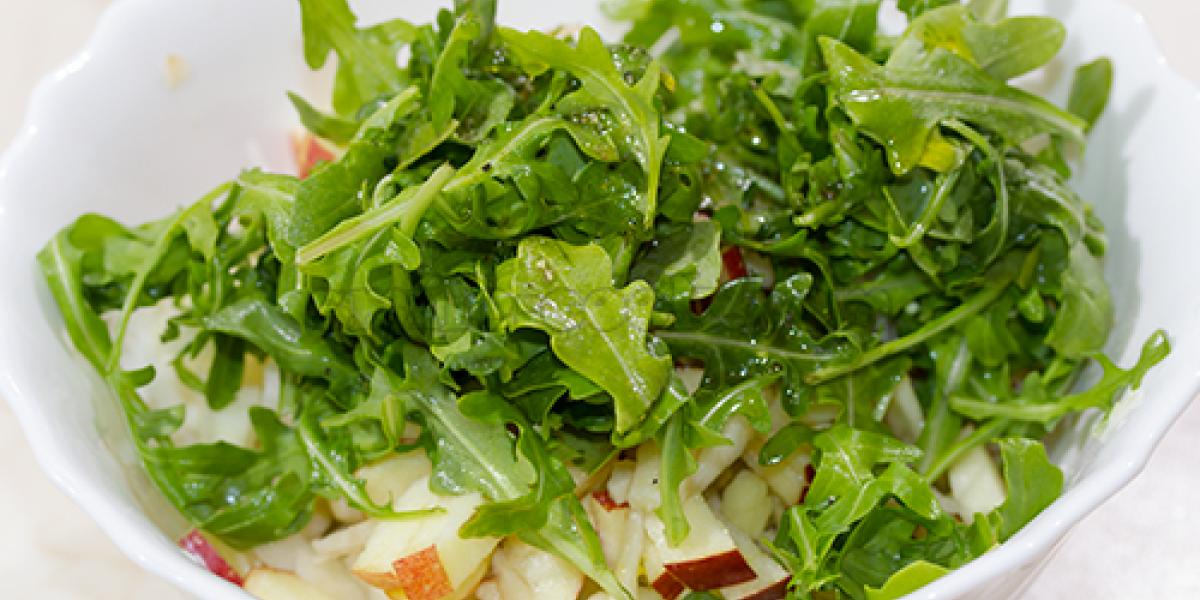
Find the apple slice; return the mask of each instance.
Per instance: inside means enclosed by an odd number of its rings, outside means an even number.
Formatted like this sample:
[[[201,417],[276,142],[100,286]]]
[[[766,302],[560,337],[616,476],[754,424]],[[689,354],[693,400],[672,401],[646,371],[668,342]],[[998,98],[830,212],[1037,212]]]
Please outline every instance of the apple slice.
[[[685,586],[693,590],[702,591],[725,587],[753,580],[756,576],[732,538],[729,530],[716,516],[702,497],[692,496],[683,501],[683,510],[690,526],[690,533],[678,546],[672,547],[666,537],[665,526],[655,513],[646,514],[646,529],[648,546],[654,547],[651,554],[661,562],[664,570]]]
[[[603,498],[594,494],[583,504],[600,539],[606,562],[615,574],[618,581],[628,590],[635,589],[637,584],[644,534],[642,514],[627,507],[608,503]]]
[[[636,463],[631,460],[619,460],[614,462],[613,466],[609,474],[604,490],[611,499],[618,505],[628,506],[628,502],[634,474],[636,470]]]
[[[583,586],[583,575],[577,568],[560,558],[524,543],[513,536],[505,540],[492,558],[492,568],[503,600],[575,600]]]
[[[720,589],[722,597],[726,600],[780,600],[786,597],[791,576],[781,565],[768,555],[748,536],[732,528],[731,534],[737,546],[756,575],[753,580]]]
[[[894,389],[885,416],[885,423],[897,438],[909,444],[915,444],[924,428],[924,414],[909,377],[904,376]]]
[[[732,443],[705,448],[699,452],[696,458],[697,470],[681,483],[681,493],[685,497],[703,493],[716,479],[742,456],[754,433],[753,429],[745,418],[739,415],[729,420],[720,433]]]
[[[629,488],[627,501],[634,510],[647,514],[658,508],[661,502],[661,494],[659,484],[659,480],[661,469],[661,451],[656,443],[652,441],[640,445],[636,451],[636,464]]]
[[[422,450],[416,450],[401,454],[393,455],[385,459],[361,468],[355,473],[356,477],[364,481],[364,486],[369,497],[376,503],[382,505],[393,502],[403,496],[415,482],[430,475],[432,471],[431,462]]]
[[[330,162],[336,160],[339,152],[329,146],[306,130],[298,129],[291,134],[291,143],[298,176],[302,179],[307,178],[319,162]]]
[[[417,510],[441,506],[443,512],[416,519],[397,521],[381,521],[376,526],[352,568],[355,574],[370,585],[386,590],[402,590],[408,600],[442,600],[451,596],[484,566],[499,540],[495,538],[461,538],[457,532],[483,502],[477,493],[442,498],[430,491],[428,477],[423,477],[411,484],[406,492],[392,503],[397,510]]]
[[[245,580],[244,589],[250,594],[262,600],[336,600],[292,572],[260,567],[251,570]]]
[[[966,523],[971,523],[976,513],[988,513],[1005,501],[1006,494],[1004,484],[996,464],[984,446],[976,446],[967,452],[948,469],[947,478],[952,496],[958,506],[959,515]]]
[[[194,529],[179,540],[179,545],[184,551],[197,560],[212,573],[236,585],[242,586],[245,582],[240,572],[245,569],[240,570],[232,566],[230,562],[245,562],[233,559],[242,556],[198,530]]]
[[[484,578],[490,568],[490,561],[485,561],[451,593],[440,600],[466,600],[469,598],[482,598],[477,595],[477,591],[481,586]],[[383,593],[391,600],[410,600],[410,597],[406,595],[402,589],[398,589],[387,590]]]
[[[644,545],[642,560],[647,580],[655,592],[665,600],[676,600],[683,592],[686,586],[665,569],[658,547],[652,544],[647,534]]]
[[[761,536],[765,529],[771,514],[772,506],[768,485],[750,470],[740,470],[723,491],[720,511],[725,521],[738,531],[753,538]]]

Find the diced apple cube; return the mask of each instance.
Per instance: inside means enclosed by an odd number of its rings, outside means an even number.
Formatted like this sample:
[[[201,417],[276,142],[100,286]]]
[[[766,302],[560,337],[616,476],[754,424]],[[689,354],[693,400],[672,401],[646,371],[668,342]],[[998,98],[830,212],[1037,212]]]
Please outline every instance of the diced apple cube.
[[[339,152],[306,130],[298,129],[291,134],[291,141],[294,159],[296,163],[298,176],[302,179],[306,178],[319,163],[333,161],[337,159]]]
[[[474,596],[478,589],[483,585],[482,582],[490,567],[490,561],[485,561],[456,589],[441,600],[465,600]],[[385,596],[391,600],[410,600],[409,596],[404,593],[402,589],[393,589],[382,592]]]
[[[665,600],[674,600],[680,596],[685,588],[683,584],[665,569],[658,547],[653,544],[647,535],[643,548],[643,565],[647,579],[654,591]]]
[[[614,573],[618,581],[627,589],[634,589],[637,582],[644,535],[643,519],[640,513],[627,507],[612,507],[593,496],[583,504],[600,539],[607,563]]]
[[[746,582],[755,579],[755,574],[734,542],[727,527],[717,519],[712,510],[701,496],[693,496],[683,501],[683,510],[690,526],[689,535],[675,548],[667,540],[664,523],[653,513],[646,515],[646,528],[648,545],[654,548],[653,553],[667,572],[685,586],[696,591],[710,590]]]
[[[697,470],[681,484],[681,492],[685,497],[703,493],[716,479],[742,456],[753,435],[753,430],[747,420],[739,415],[729,420],[720,433],[732,443],[705,448],[699,452],[696,460]]]
[[[246,569],[245,560],[241,554],[227,548],[221,543],[198,530],[193,530],[179,540],[179,546],[198,561],[212,573],[236,585],[243,585],[244,581],[242,574]]]
[[[924,427],[924,415],[919,401],[907,375],[896,386],[892,393],[886,414],[885,421],[891,431],[898,439],[911,444],[916,442]]]
[[[633,509],[647,514],[657,509],[661,502],[661,495],[659,483],[661,467],[661,451],[655,442],[647,442],[638,447],[636,453],[636,464],[628,496],[628,502]]]
[[[771,503],[767,484],[750,470],[741,470],[734,478],[722,493],[721,513],[726,522],[743,533],[752,537],[759,537],[765,529],[771,513]]]
[[[629,497],[636,468],[636,462],[629,460],[614,461],[606,486],[609,497],[618,505],[628,505]]]
[[[811,458],[807,452],[797,451],[778,464],[763,467],[759,462],[759,456],[765,439],[757,435],[747,446],[742,458],[744,462],[752,471],[766,482],[771,491],[779,497],[788,507],[797,504],[802,500],[804,492],[810,483],[811,474],[810,470]]]
[[[952,496],[957,504],[961,517],[969,524],[977,513],[987,513],[1003,503],[1006,496],[1004,484],[998,469],[987,449],[981,446],[976,446],[956,461],[947,471],[947,478]]]
[[[442,600],[450,596],[478,573],[500,540],[493,538],[461,538],[457,532],[482,503],[482,498],[475,493],[442,498],[430,491],[428,478],[421,478],[411,484],[406,492],[392,504],[399,510],[417,510],[436,507],[442,508],[443,512],[420,518],[378,523],[353,567],[354,573],[371,585],[387,590],[402,590],[409,600]]]
[[[720,589],[721,595],[726,600],[780,600],[786,597],[790,574],[781,565],[768,555],[748,536],[736,530],[730,530],[735,542],[756,575],[753,580]]]
[[[371,500],[380,505],[385,505],[402,497],[415,482],[429,476],[432,471],[431,462],[423,451],[417,450],[401,454],[396,454],[378,462],[362,467],[355,473],[356,477],[364,481],[366,491]]]
[[[248,593],[262,600],[336,600],[293,573],[267,568],[257,568],[250,571],[245,581],[244,588]]]
[[[583,574],[571,564],[558,557],[531,546],[513,537],[505,540],[492,559],[492,568],[503,600],[543,599],[548,600],[576,600],[583,585]]]

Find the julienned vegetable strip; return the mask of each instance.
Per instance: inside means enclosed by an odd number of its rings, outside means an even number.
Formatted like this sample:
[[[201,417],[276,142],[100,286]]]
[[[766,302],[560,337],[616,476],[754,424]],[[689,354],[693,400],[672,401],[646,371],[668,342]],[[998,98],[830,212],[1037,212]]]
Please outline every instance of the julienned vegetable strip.
[[[299,119],[335,159],[303,168],[306,178],[248,170],[169,218],[131,228],[96,214],[84,215],[49,241],[37,258],[72,343],[116,396],[148,476],[190,523],[251,557],[263,543],[308,544],[314,535],[345,551],[345,582],[425,600],[472,592],[504,600],[497,577],[534,576],[581,592],[585,576],[613,599],[631,599],[644,587],[666,596],[887,599],[961,566],[1013,535],[1062,493],[1063,477],[1039,441],[1063,419],[1084,410],[1108,411],[1170,352],[1165,332],[1150,335],[1136,364],[1124,370],[1102,355],[1116,307],[1103,277],[1104,227],[1070,185],[1069,147],[1097,124],[1112,81],[1112,65],[1102,58],[1079,70],[1067,111],[1008,83],[1056,56],[1067,32],[1052,18],[1004,18],[1004,2],[899,2],[909,27],[895,39],[879,35],[878,0],[783,2],[632,0],[621,7],[631,26],[622,44],[605,43],[597,32],[522,32],[496,26],[494,1],[467,0],[423,26],[396,19],[361,28],[344,0],[300,0],[307,62],[315,68],[337,55],[331,114],[292,94]],[[158,367],[128,364],[152,338],[173,348]],[[288,573],[255,571],[249,585],[321,586]],[[1081,371],[1096,363],[1104,373],[1090,389],[1074,390]],[[361,517],[372,532],[349,549],[350,528]],[[1027,142],[1041,136],[1051,142],[1032,155]]]

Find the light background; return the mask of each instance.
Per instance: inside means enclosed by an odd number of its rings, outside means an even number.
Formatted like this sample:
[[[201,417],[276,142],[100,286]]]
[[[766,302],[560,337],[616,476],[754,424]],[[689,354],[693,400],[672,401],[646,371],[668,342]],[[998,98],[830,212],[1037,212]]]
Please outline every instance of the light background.
[[[1160,446],[1145,473],[1076,528],[1027,594],[1028,599],[1088,598],[1094,600],[1157,598],[1200,598],[1200,467],[1200,402],[1183,417]],[[186,596],[141,570],[122,555],[97,527],[40,472],[8,405],[0,401],[0,523],[5,523],[0,543],[0,598],[170,600]],[[0,0],[0,149],[8,144],[19,130],[30,92],[40,77],[62,63],[81,47],[109,0]],[[1195,0],[1126,0],[1144,13],[1170,61],[1182,73],[1200,83],[1200,38],[1195,29],[1200,20],[1200,3]]]

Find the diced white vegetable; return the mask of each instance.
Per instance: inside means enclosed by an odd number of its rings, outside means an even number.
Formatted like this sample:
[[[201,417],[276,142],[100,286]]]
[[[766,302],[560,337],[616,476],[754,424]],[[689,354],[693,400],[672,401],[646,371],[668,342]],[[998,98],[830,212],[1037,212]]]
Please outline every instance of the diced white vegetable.
[[[377,504],[385,505],[402,497],[416,481],[428,478],[432,470],[432,464],[423,451],[418,450],[400,454],[396,454],[378,462],[362,467],[355,473],[356,477],[364,481],[368,496]]]
[[[375,526],[375,521],[365,521],[346,527],[342,528],[312,542],[312,548],[319,557],[327,559],[339,559],[360,553]]]
[[[304,580],[307,584],[333,597],[360,600],[365,596],[365,588],[353,577],[348,568],[338,560],[322,556],[316,552],[309,541],[300,535],[295,535],[283,540],[263,545],[255,549],[255,555],[268,567],[277,571],[292,573]]]
[[[328,595],[293,573],[267,568],[255,568],[249,573],[243,586],[246,592],[262,600],[335,600],[334,596]]]
[[[729,440],[730,444],[714,446],[701,450],[696,458],[697,470],[682,483],[681,492],[685,497],[702,493],[727,469],[742,456],[753,434],[753,430],[745,418],[739,415],[728,421],[722,431],[722,435]]]
[[[614,462],[606,487],[610,498],[617,504],[627,504],[628,502],[636,468],[636,462],[628,460],[620,460]]]
[[[633,509],[647,514],[657,509],[661,501],[659,482],[661,466],[661,453],[656,443],[652,442],[647,442],[638,447],[636,453],[636,465],[628,497],[628,502]]]
[[[486,570],[487,559],[500,540],[493,538],[461,538],[457,532],[483,502],[477,493],[442,498],[430,491],[428,478],[422,478],[412,483],[404,494],[393,503],[397,510],[412,510],[441,507],[443,512],[416,519],[379,522],[353,566],[354,573],[369,584],[387,590],[401,589],[409,600],[441,600],[459,592],[469,582],[473,586]]]
[[[648,563],[652,558],[661,561],[664,570],[688,588],[700,591],[729,586],[754,579],[755,575],[735,544],[727,528],[717,518],[705,500],[699,496],[693,496],[683,501],[683,511],[690,526],[690,533],[678,546],[672,547],[667,539],[665,526],[658,516],[652,513],[646,515],[647,544],[654,549],[647,558]],[[648,574],[651,568],[647,565]]]
[[[886,415],[885,420],[889,428],[896,437],[907,443],[915,443],[924,428],[924,414],[909,378],[905,376],[897,385],[892,394]]]
[[[767,483],[749,470],[741,470],[734,478],[722,493],[721,513],[727,523],[747,535],[756,538],[762,534],[771,515],[771,505]]]
[[[947,470],[947,478],[952,496],[957,504],[964,521],[970,523],[976,513],[987,513],[1004,502],[1005,498],[1004,484],[998,469],[991,456],[983,446],[977,446],[963,455]]]
[[[811,459],[807,452],[801,451],[795,452],[782,462],[776,465],[764,466],[759,463],[759,456],[765,439],[757,435],[747,447],[742,457],[744,462],[752,471],[766,482],[771,491],[789,506],[799,503],[804,491],[810,483],[808,469]]]
[[[691,366],[680,366],[675,368],[675,372],[680,378],[689,394],[693,394],[698,390],[702,383],[705,369]]]
[[[753,539],[735,530],[730,530],[735,542],[750,565],[756,576],[753,580],[720,589],[722,596],[726,600],[780,600],[786,596],[790,575],[782,566],[764,552]]]
[[[572,565],[558,557],[528,545],[513,537],[505,540],[492,559],[493,572],[503,600],[543,599],[548,600],[574,600],[582,587],[583,579],[581,572]]]

